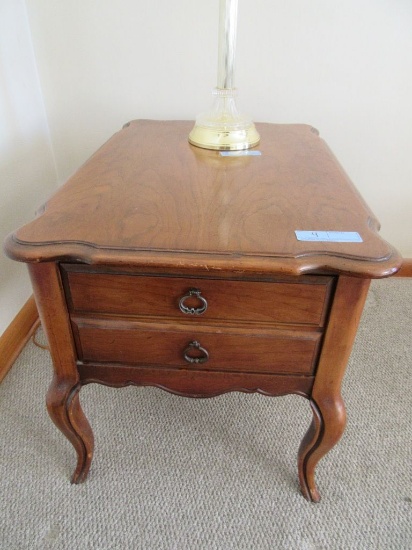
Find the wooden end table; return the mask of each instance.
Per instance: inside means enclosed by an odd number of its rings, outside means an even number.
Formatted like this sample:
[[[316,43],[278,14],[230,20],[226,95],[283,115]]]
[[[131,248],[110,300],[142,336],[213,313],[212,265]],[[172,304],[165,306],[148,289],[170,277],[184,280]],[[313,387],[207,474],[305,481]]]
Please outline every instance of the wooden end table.
[[[90,158],[49,201],[36,219],[7,238],[5,248],[11,258],[28,263],[39,314],[50,346],[55,373],[46,400],[51,418],[76,449],[78,460],[72,480],[75,484],[86,480],[93,454],[93,433],[79,403],[79,389],[92,381],[116,387],[132,384],[156,386],[182,396],[209,397],[232,391],[255,392],[270,396],[295,393],[309,399],[314,418],[298,452],[298,472],[303,495],[312,502],[320,499],[313,475],[318,461],[337,443],[345,428],[345,410],[340,388],[371,279],[389,276],[400,268],[401,256],[377,234],[378,223],[316,131],[309,126],[259,124],[261,155],[222,156],[219,152],[199,149],[187,143],[192,122],[135,121],[126,125]],[[357,232],[362,242],[338,242],[352,234]],[[309,241],[298,240],[296,231],[309,231]]]

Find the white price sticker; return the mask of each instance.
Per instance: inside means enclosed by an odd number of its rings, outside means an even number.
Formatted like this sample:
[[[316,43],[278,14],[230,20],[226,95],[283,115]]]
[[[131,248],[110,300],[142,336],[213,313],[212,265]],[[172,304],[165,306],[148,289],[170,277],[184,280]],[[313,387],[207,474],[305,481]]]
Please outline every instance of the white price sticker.
[[[363,242],[362,238],[358,232],[327,231],[304,231],[296,230],[295,232],[296,236],[299,241],[316,242],[324,242],[347,243],[359,243]]]

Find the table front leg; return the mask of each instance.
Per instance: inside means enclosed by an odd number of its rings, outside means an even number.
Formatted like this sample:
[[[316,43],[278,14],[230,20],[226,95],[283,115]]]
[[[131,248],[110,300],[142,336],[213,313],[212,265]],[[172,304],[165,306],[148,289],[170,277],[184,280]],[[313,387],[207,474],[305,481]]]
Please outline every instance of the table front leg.
[[[56,375],[53,379],[48,391],[46,400],[48,412],[54,423],[72,444],[77,454],[77,465],[71,479],[71,483],[80,483],[84,481],[88,474],[93,456],[94,442],[93,433],[80,405],[79,396],[79,391],[82,386],[78,383],[74,385],[69,381],[60,381]]]
[[[346,411],[341,395],[341,384],[354,341],[369,286],[371,280],[354,278],[346,276],[339,276],[337,283],[336,290],[313,388],[311,394],[310,399],[313,415],[312,423],[301,444],[298,455],[298,467],[299,477],[302,493],[309,500],[317,503],[320,499],[320,495],[315,483],[315,468],[320,460],[340,439],[344,431],[346,423]]]
[[[54,368],[54,375],[48,392],[46,401],[49,414],[54,423],[68,439],[76,450],[77,456],[77,465],[72,478],[72,483],[80,483],[86,479],[90,466],[93,454],[93,433],[80,405],[79,398],[79,392],[81,385],[76,360],[76,351],[73,339],[69,315],[63,291],[63,286],[58,265],[52,262],[29,265],[29,270],[33,286],[36,302],[43,328],[47,337]]]

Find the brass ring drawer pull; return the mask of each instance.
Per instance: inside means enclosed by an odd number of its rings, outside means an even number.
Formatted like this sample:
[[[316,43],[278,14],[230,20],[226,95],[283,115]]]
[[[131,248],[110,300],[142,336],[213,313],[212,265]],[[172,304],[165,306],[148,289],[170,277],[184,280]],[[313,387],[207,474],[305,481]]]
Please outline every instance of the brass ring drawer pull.
[[[204,313],[207,309],[208,305],[207,300],[201,295],[201,291],[197,289],[189,289],[189,293],[182,297],[179,302],[179,308],[183,313],[193,315],[200,315]],[[189,307],[185,305],[185,301],[194,296],[202,303],[201,307],[196,308],[194,307]]]
[[[184,358],[188,363],[193,364],[202,364],[207,362],[209,358],[209,354],[207,350],[201,346],[199,342],[193,340],[184,351]],[[191,355],[192,351],[196,349],[196,355]],[[199,352],[202,355],[198,355]]]

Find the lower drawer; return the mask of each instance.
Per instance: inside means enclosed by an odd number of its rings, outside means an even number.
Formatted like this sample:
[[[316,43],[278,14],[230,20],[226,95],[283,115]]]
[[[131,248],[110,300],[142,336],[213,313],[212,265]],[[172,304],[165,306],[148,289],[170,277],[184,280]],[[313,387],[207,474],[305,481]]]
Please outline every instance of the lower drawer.
[[[316,365],[321,335],[317,332],[242,330],[232,331],[228,330],[220,331],[202,327],[195,329],[173,325],[124,322],[123,321],[89,320],[73,320],[73,324],[79,359],[84,362],[113,363],[127,365],[175,367],[246,372],[312,374]]]

